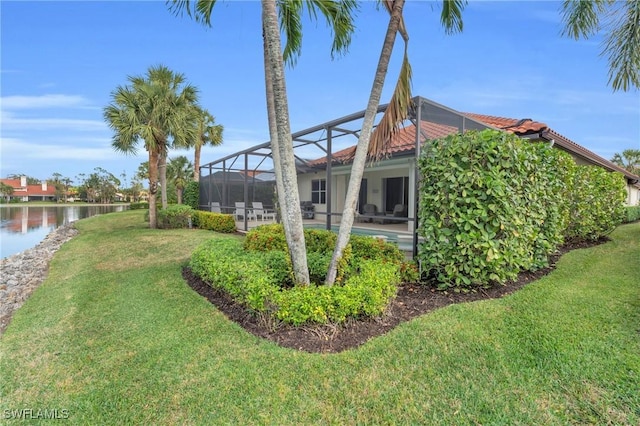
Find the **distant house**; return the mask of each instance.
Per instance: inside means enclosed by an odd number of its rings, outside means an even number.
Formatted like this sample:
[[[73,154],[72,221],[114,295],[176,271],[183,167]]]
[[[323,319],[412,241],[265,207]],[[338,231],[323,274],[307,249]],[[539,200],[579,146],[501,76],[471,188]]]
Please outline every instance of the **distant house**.
[[[413,232],[415,228],[415,216],[418,197],[416,157],[424,141],[470,130],[494,129],[512,133],[522,138],[551,144],[556,148],[568,152],[578,164],[588,164],[601,167],[609,171],[623,173],[627,184],[627,204],[634,205],[640,203],[640,178],[572,141],[544,124],[528,118],[518,119],[459,112],[424,98],[416,97],[406,126],[398,132],[390,144],[388,155],[384,160],[368,165],[363,176],[358,204],[361,215],[365,205],[375,205],[375,210],[382,215],[393,215],[399,211],[405,215],[403,220],[407,225],[406,232]],[[340,220],[351,170],[351,162],[364,115],[362,111],[292,134],[298,162],[298,188],[301,201],[311,201],[315,208],[316,216],[326,217],[327,227]],[[243,187],[236,189],[236,201],[251,201],[253,175],[251,170],[265,169],[265,165],[271,156],[270,143],[267,142],[201,166],[201,201],[210,198],[220,186],[212,182],[236,182]],[[306,153],[311,149],[320,150],[322,156],[313,160],[303,160],[303,155],[307,158],[313,158]],[[253,169],[249,168],[251,158],[261,159]],[[340,141],[350,141],[351,146],[343,145],[338,149]],[[384,105],[377,110],[379,114],[386,110]]]
[[[56,190],[54,186],[50,185],[45,181],[40,184],[31,185],[27,183],[26,176],[23,176],[19,179],[0,179],[0,182],[5,184],[13,188],[13,193],[9,197],[10,200],[29,201],[54,201],[56,198]]]

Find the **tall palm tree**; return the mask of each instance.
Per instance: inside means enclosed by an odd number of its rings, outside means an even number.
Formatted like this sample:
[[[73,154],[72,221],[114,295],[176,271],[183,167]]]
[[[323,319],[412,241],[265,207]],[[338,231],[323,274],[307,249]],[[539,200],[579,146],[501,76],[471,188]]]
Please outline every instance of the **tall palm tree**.
[[[139,140],[143,140],[145,148],[149,154],[149,192],[150,228],[157,228],[156,212],[158,181],[158,172],[159,160],[166,157],[169,145],[187,146],[189,142],[195,138],[195,119],[192,112],[197,100],[197,91],[193,86],[186,84],[183,74],[177,74],[164,66],[160,65],[149,68],[146,75],[128,77],[129,85],[117,87],[112,94],[112,101],[104,110],[104,118],[115,133],[113,137],[112,145],[115,150],[127,154],[136,153]]]
[[[354,157],[336,244],[325,282],[328,286],[334,284],[337,274],[337,267],[347,245],[354,221],[357,202],[362,178],[368,157],[379,158],[386,150],[399,125],[407,118],[411,99],[410,83],[411,77],[411,69],[407,54],[408,35],[403,21],[403,11],[405,0],[381,0],[390,15],[389,21],[365,114]],[[389,104],[376,130],[372,133],[375,117],[379,104],[397,32],[400,32],[405,42],[405,48],[403,62],[396,87]],[[462,30],[462,11],[466,5],[466,0],[443,0],[441,22],[447,33],[454,33]]]
[[[193,166],[189,161],[186,156],[178,156],[169,160],[167,167],[167,176],[175,185],[178,204],[182,204],[182,198],[184,189],[189,181],[190,181],[193,174]]]
[[[606,33],[601,54],[608,56],[609,68],[609,81],[614,91],[620,90],[627,91],[634,85],[636,89],[640,88],[640,1],[634,0],[615,1],[611,0],[564,0],[562,8],[562,18],[565,24],[564,35],[577,39],[582,37],[588,38],[603,29]]]
[[[207,110],[200,107],[196,107],[196,113],[198,118],[197,123],[197,136],[193,144],[195,151],[194,155],[193,174],[193,180],[198,182],[200,174],[199,174],[201,151],[202,147],[206,145],[216,146],[221,144],[223,140],[223,126],[220,124],[215,124],[215,119]]]
[[[301,17],[305,5],[311,17],[316,17],[318,12],[327,19],[333,33],[332,53],[345,51],[349,44],[354,27],[352,17],[357,5],[354,0],[262,0],[263,43],[265,67],[265,81],[271,145],[279,203],[281,207],[282,219],[296,283],[305,285],[309,283],[305,243],[298,191],[292,140],[290,129],[283,60],[294,64],[301,51],[301,38],[302,34]],[[185,10],[198,21],[210,26],[211,15],[215,0],[195,0],[192,11],[190,0],[173,0],[172,10],[177,13]],[[283,51],[280,39],[280,27],[286,36],[286,43]]]

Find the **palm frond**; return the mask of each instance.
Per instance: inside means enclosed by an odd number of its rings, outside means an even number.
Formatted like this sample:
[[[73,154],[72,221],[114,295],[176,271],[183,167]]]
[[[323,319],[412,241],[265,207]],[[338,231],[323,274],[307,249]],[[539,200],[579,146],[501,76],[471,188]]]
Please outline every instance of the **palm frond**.
[[[278,12],[281,30],[285,35],[285,45],[283,51],[283,58],[285,62],[291,66],[295,65],[300,54],[302,43],[302,29],[301,16],[302,4],[301,0],[288,0],[279,2]]]
[[[213,7],[215,6],[216,0],[196,0],[192,2],[189,0],[166,0],[165,3],[171,12],[176,16],[182,16],[186,12],[189,17],[194,18],[196,22],[201,23],[206,26],[211,27],[211,19]]]
[[[629,0],[619,4],[618,8],[612,11],[611,20],[607,26],[612,29],[606,38],[602,54],[607,54],[610,67],[609,72],[609,82],[614,90],[628,91],[632,86],[640,87],[640,2],[636,0]]]
[[[405,51],[402,65],[397,83],[390,101],[378,125],[371,136],[368,151],[368,155],[372,160],[377,161],[390,154],[391,142],[399,130],[403,122],[407,119],[411,102],[411,86],[412,72],[408,57],[407,47],[405,44]]]
[[[562,20],[565,25],[562,35],[571,37],[575,39],[582,37],[588,38],[599,30],[600,23],[599,16],[605,9],[610,0],[564,0],[562,7]]]
[[[463,26],[462,13],[467,4],[467,0],[443,0],[443,8],[441,14],[441,22],[445,30],[445,34],[453,34],[462,32]]]

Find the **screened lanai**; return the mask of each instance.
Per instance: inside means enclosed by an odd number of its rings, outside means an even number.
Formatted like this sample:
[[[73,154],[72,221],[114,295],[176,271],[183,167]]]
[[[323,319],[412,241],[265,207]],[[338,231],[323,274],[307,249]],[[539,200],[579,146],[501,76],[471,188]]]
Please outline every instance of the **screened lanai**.
[[[380,227],[393,228],[413,239],[412,248],[415,256],[418,239],[416,234],[419,179],[415,160],[420,156],[421,141],[453,133],[490,128],[488,125],[447,107],[421,97],[414,97],[405,127],[391,143],[387,159],[367,165],[371,178],[363,177],[362,185],[356,221],[370,227],[379,223]],[[350,170],[351,153],[358,141],[364,116],[363,110],[292,134],[297,167],[300,199],[306,205],[314,205],[313,219],[310,215],[302,216],[329,230],[340,221]],[[259,202],[268,211],[276,212],[275,179],[269,141],[200,166],[200,209],[235,214],[239,222],[239,229],[248,230],[250,226],[260,223],[252,212],[253,203]],[[403,215],[391,217],[394,207],[404,206]],[[388,105],[380,105],[375,122],[379,120]],[[377,213],[372,213],[366,206],[375,206]]]

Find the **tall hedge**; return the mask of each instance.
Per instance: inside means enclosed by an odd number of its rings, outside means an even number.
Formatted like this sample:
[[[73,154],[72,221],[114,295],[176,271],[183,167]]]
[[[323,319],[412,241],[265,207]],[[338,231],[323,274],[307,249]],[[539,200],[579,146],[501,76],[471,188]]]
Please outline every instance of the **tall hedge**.
[[[550,148],[548,144],[533,144],[506,132],[486,130],[481,132],[475,131],[427,142],[419,159],[419,166],[422,176],[419,212],[420,218],[419,234],[424,238],[419,255],[422,269],[445,287],[452,286],[461,287],[482,285],[514,279],[520,271],[546,266],[548,255],[561,245],[568,212],[562,200],[568,178],[562,164],[572,161],[567,155]]]
[[[196,210],[199,208],[199,182],[193,181],[189,181],[185,187],[183,193],[183,200],[184,204],[188,205]]]
[[[574,169],[571,185],[571,196],[568,201],[571,213],[566,232],[567,238],[575,239],[596,240],[610,233],[625,219],[626,183],[623,175],[619,173],[610,173],[600,167],[582,165]]]

